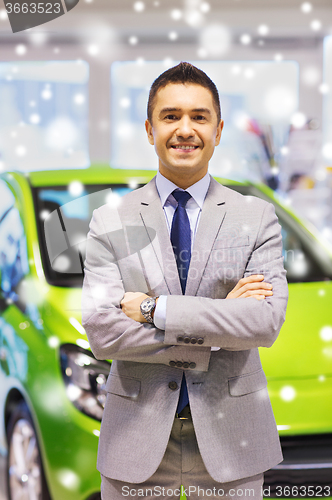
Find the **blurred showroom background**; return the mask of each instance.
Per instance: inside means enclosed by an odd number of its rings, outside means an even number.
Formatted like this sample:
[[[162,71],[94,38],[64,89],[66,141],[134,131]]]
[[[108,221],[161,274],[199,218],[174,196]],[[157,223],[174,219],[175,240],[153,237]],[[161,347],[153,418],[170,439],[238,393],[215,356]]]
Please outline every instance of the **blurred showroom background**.
[[[23,171],[53,169],[82,168],[101,163],[120,168],[157,169],[157,159],[145,136],[146,103],[150,84],[162,71],[182,60],[192,62],[208,73],[219,89],[225,125],[221,141],[210,164],[210,172],[215,176],[264,182],[274,189],[284,202],[316,227],[324,237],[332,243],[332,0],[130,0],[80,0],[77,6],[64,15],[46,24],[13,34],[5,8],[5,0],[0,0],[0,171],[18,169]],[[325,284],[309,287],[292,286],[301,299],[294,299],[289,329],[297,323],[303,351],[303,373],[311,369],[313,345],[318,347],[316,359],[331,362],[330,347],[325,345],[331,338],[329,291]],[[317,401],[309,387],[317,387],[303,376],[299,386],[299,408],[310,415],[302,401],[314,407]],[[323,418],[331,414],[328,397],[324,407],[320,391],[319,411]],[[307,315],[303,314],[302,297],[313,297]],[[4,484],[1,468],[4,454],[0,459],[0,500],[5,500],[1,488]],[[320,334],[319,341],[313,343],[310,328]],[[61,479],[65,483],[77,477],[68,475]],[[307,328],[308,335],[302,344],[302,338]],[[326,379],[319,375],[317,384]]]
[[[303,217],[312,222],[328,240],[332,241],[332,9],[331,0],[215,0],[80,0],[79,4],[67,14],[41,26],[13,34],[4,7],[0,2],[0,170],[16,168],[26,170],[62,168],[84,168],[93,163],[109,163],[112,167],[156,169],[157,165],[153,149],[145,138],[144,124],[148,91],[153,79],[165,69],[182,60],[193,62],[207,72],[217,84],[220,94],[225,124],[222,141],[210,165],[211,174],[223,177],[261,180],[276,190],[283,199]]]

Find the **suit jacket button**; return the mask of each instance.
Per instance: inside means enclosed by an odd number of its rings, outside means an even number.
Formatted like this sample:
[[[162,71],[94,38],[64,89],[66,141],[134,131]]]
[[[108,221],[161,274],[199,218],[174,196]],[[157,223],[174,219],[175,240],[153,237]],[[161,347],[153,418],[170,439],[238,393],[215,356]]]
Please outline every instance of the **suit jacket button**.
[[[183,364],[181,361],[177,361],[179,362],[176,362],[176,366],[179,368],[180,368],[184,365]]]
[[[197,343],[197,339],[194,337],[192,337],[191,340],[191,344],[196,344]]]
[[[196,367],[196,363],[195,362],[191,362],[189,365],[190,370],[191,369],[194,369]]]
[[[185,338],[184,336],[184,343],[188,344],[189,342],[190,344],[190,339],[191,341],[190,337],[186,336]]]
[[[177,338],[177,342],[183,342],[184,341],[184,337],[182,336],[178,336]]]
[[[176,390],[178,387],[177,383],[174,381],[170,381],[168,385],[171,390]]]
[[[169,360],[169,365],[173,367],[176,366],[176,362],[171,360],[170,362]]]
[[[183,364],[183,368],[187,368],[185,369],[189,368],[190,364],[191,363],[185,362]]]
[[[202,338],[198,338],[197,341],[197,343],[201,345],[202,344],[204,343],[204,339]]]

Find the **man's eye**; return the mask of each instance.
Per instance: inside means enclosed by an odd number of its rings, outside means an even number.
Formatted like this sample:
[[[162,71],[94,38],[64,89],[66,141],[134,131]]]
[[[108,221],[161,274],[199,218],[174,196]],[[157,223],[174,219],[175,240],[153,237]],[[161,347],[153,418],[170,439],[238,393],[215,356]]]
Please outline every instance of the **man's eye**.
[[[170,115],[166,115],[165,118],[165,119],[169,120],[173,120],[177,119],[176,115],[168,114]]]
[[[203,121],[205,120],[205,116],[202,115],[198,115],[193,118],[198,121]]]

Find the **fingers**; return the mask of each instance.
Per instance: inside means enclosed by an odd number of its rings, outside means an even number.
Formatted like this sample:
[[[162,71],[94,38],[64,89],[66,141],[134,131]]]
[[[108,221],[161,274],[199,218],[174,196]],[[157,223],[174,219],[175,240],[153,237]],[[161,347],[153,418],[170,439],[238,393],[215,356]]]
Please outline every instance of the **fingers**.
[[[245,278],[241,278],[236,285],[232,291],[232,292],[236,292],[238,290],[243,286],[247,284],[247,283],[260,282],[264,280],[264,275],[252,275]]]
[[[120,303],[121,308],[123,313],[130,318],[138,322],[146,322],[145,318],[142,315],[140,309],[140,305],[143,300],[148,297],[146,294],[139,292],[126,292],[123,298]]]
[[[263,298],[268,297],[273,295],[273,294],[272,290],[260,289],[256,289],[254,290],[247,290],[239,296],[239,298],[254,297],[252,296],[256,297],[258,295],[262,297]]]
[[[239,297],[246,297],[258,294],[266,296],[269,296],[273,295],[272,289],[272,285],[270,283],[262,282],[254,282],[252,283],[248,283],[244,285],[238,290],[237,295]]]
[[[261,300],[265,298],[273,295],[272,288],[273,288],[271,284],[263,281],[264,279],[264,275],[252,275],[245,278],[240,279],[232,291],[228,294],[226,298],[242,298],[253,297],[257,299],[257,300]]]
[[[265,296],[263,295],[254,295],[251,297],[256,298],[254,299],[261,301],[259,300],[264,300],[265,298]]]

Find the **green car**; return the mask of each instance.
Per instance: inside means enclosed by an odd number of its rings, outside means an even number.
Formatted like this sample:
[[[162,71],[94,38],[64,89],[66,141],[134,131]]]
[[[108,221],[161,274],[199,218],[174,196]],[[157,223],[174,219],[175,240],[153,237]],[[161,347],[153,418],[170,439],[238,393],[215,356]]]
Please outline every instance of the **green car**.
[[[151,171],[114,170],[109,167],[96,165],[86,170],[32,172],[28,173],[7,172],[0,175],[0,442],[0,498],[36,500],[100,500],[100,476],[96,469],[97,444],[106,393],[105,385],[111,362],[96,360],[91,353],[86,335],[81,323],[81,287],[83,275],[84,244],[93,209],[105,203],[117,204],[123,194],[149,181],[156,173]],[[285,262],[288,274],[290,296],[286,322],[278,339],[271,349],[261,349],[261,357],[286,460],[266,474],[265,488],[270,488],[270,497],[315,496],[332,497],[332,251],[320,242],[318,236],[282,205],[268,187],[217,179],[223,184],[244,194],[255,195],[273,203],[282,226]],[[301,486],[313,494],[301,494]]]

